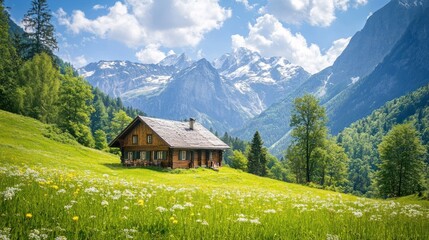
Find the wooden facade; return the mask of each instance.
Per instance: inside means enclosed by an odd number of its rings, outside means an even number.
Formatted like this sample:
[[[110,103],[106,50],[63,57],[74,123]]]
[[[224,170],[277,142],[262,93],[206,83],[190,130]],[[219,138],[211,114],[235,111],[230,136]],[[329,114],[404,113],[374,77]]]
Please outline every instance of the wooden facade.
[[[184,168],[207,167],[216,168],[222,166],[223,151],[229,147],[217,138],[215,139],[225,145],[218,144],[218,147],[212,146],[213,136],[208,136],[207,131],[203,131],[200,124],[195,130],[193,126],[183,129],[183,122],[178,122],[163,120],[157,124],[155,119],[149,118],[144,118],[139,116],[109,145],[113,147],[119,147],[122,153],[121,160],[122,164],[126,166],[156,166],[174,168]],[[193,134],[202,135],[208,139],[207,143],[201,142],[203,138],[193,139]],[[166,132],[163,123],[171,127]],[[174,139],[174,133],[177,133],[177,138],[186,138],[184,139]],[[198,142],[195,140],[200,140],[197,144],[192,145],[188,142]],[[151,126],[144,122],[151,120]],[[163,129],[157,133],[156,128]],[[187,134],[180,134],[181,131]]]

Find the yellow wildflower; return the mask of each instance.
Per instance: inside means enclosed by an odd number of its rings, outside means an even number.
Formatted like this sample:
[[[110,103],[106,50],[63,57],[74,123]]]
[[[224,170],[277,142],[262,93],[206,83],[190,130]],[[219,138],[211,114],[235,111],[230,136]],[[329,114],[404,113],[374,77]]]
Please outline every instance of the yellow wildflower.
[[[144,204],[144,200],[140,199],[139,201],[138,199],[138,205],[143,206]]]
[[[54,188],[56,191],[59,187],[57,185],[53,185],[52,188]]]
[[[173,224],[177,224],[178,222],[179,221],[175,219],[174,221],[173,219]]]
[[[76,222],[80,219],[79,218],[78,216],[73,216],[72,220]]]
[[[24,216],[26,216],[26,218],[32,218],[32,214],[30,213],[28,213]]]
[[[173,215],[172,217],[170,217],[169,221],[170,219],[170,221],[174,221],[175,219]]]

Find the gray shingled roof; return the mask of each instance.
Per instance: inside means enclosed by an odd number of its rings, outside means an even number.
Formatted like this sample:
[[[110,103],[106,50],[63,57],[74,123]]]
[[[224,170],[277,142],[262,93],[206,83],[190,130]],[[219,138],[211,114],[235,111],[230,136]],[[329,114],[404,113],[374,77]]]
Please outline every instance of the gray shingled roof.
[[[193,131],[189,127],[189,122],[183,122],[161,119],[139,116],[140,119],[144,122],[166,142],[172,148],[195,149],[227,149],[231,148],[212,133],[200,124],[196,122],[194,124]]]

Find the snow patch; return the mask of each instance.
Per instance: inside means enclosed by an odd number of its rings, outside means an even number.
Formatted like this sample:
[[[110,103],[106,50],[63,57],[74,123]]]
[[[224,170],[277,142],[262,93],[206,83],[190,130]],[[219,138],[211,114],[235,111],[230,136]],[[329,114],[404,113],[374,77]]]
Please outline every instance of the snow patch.
[[[352,82],[352,84],[354,84],[360,80],[360,77],[358,76],[354,77],[352,77],[350,78]]]
[[[91,77],[95,72],[96,71],[88,71],[90,72],[86,72],[80,75],[84,78]]]

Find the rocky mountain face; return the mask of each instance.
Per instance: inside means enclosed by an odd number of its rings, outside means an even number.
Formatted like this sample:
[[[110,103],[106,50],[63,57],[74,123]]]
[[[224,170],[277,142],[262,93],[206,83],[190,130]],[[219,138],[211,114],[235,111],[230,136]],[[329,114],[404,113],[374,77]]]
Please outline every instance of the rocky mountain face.
[[[363,94],[359,101],[350,102],[344,99],[353,99],[358,90],[353,90],[355,85],[361,85],[360,81],[377,70],[377,66],[382,65],[393,51],[403,51],[403,49],[397,49],[398,44],[411,24],[419,28],[413,20],[420,16],[428,5],[427,1],[403,0],[393,0],[370,17],[362,30],[355,34],[347,47],[337,59],[333,65],[312,76],[299,87],[288,95],[278,103],[268,108],[258,116],[248,122],[244,129],[234,132],[242,138],[249,139],[255,131],[259,130],[265,140],[265,144],[270,147],[272,152],[279,154],[285,149],[290,139],[290,130],[289,122],[293,99],[307,93],[314,94],[319,97],[322,104],[327,106],[330,120],[330,126],[334,134],[359,117],[364,117],[381,104],[370,104],[366,101],[360,102],[360,100],[377,98],[378,91],[370,91]],[[379,84],[392,84],[390,91],[404,87],[395,83],[377,82],[381,79],[376,77],[366,80],[365,89],[375,88]],[[355,104],[362,104],[361,108],[345,112],[341,111]],[[393,98],[393,95],[379,100],[384,102]],[[416,89],[414,85],[407,90]],[[410,61],[402,64],[412,64]],[[389,69],[384,69],[386,75]],[[407,67],[414,68],[414,64]]]
[[[238,49],[222,56],[211,63],[204,59],[193,63],[185,54],[169,56],[157,64],[143,64],[120,61],[103,61],[89,64],[79,70],[79,74],[87,79],[90,84],[115,97],[121,97],[124,103],[133,107],[138,108],[153,116],[171,119],[185,119],[191,116],[195,117],[205,125],[221,132],[239,128],[249,119],[257,115],[308,79],[310,75],[302,68],[289,62],[285,59],[280,57],[264,58],[257,53],[244,49]]]

